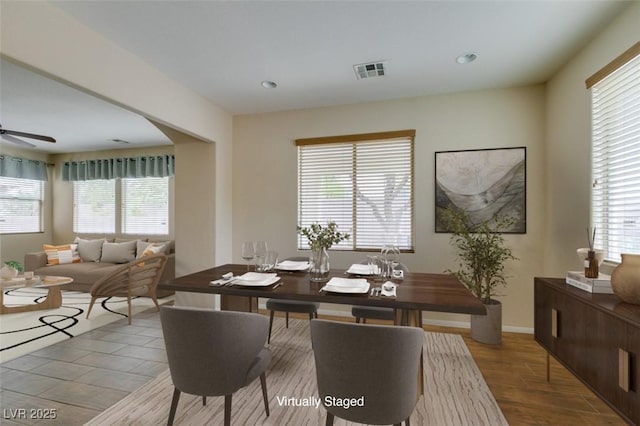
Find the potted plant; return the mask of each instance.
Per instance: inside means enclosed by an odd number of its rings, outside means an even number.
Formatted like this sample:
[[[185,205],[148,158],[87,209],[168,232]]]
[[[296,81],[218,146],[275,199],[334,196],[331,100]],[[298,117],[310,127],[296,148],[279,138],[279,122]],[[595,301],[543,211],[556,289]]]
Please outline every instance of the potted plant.
[[[500,301],[493,299],[497,295],[496,288],[506,285],[505,262],[509,260],[518,260],[507,245],[500,231],[508,228],[514,220],[496,215],[492,219],[476,224],[471,222],[467,213],[455,207],[449,207],[444,213],[444,217],[452,233],[450,241],[456,251],[457,258],[459,262],[459,269],[452,273],[477,297],[484,303],[487,310],[487,315],[471,315],[471,337],[479,342],[493,344],[501,344],[502,320],[502,307]]]
[[[9,279],[16,277],[19,273],[23,271],[23,267],[20,262],[11,260],[4,263],[4,265],[0,271],[0,275],[2,278]]]
[[[297,232],[306,237],[312,252],[310,269],[311,281],[320,282],[324,282],[328,280],[330,271],[329,258],[327,250],[334,245],[351,237],[346,233],[342,233],[337,231],[338,226],[335,222],[331,221],[324,227],[316,222],[307,227],[297,226]]]

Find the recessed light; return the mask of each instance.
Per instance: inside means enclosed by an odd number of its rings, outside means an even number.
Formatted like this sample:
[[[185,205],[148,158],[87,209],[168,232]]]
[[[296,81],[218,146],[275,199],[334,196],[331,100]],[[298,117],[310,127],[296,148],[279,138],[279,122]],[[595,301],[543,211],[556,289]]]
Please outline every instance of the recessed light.
[[[277,87],[277,83],[267,80],[265,80],[261,82],[261,85],[265,88],[271,88],[269,89],[275,88]]]
[[[456,58],[456,62],[459,64],[464,64],[472,62],[477,59],[477,55],[473,53],[467,53],[461,55]]]

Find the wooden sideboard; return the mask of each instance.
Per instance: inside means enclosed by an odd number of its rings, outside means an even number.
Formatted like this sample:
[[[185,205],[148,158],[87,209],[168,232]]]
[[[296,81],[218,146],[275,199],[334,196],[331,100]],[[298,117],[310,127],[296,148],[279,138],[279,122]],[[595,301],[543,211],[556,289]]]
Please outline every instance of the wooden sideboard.
[[[564,279],[535,277],[534,282],[535,326],[535,340],[552,356],[584,383],[627,421],[637,425],[640,424],[640,306],[623,303],[615,295],[593,294],[577,289],[566,284]]]

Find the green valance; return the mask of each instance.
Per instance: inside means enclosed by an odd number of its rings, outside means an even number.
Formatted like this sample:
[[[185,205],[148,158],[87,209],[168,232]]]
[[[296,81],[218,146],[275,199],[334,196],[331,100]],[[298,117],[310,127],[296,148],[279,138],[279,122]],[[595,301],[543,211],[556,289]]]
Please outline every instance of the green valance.
[[[174,175],[174,167],[175,157],[172,155],[160,155],[156,156],[148,156],[129,158],[119,158],[77,161],[68,161],[63,163],[62,172],[62,179],[66,181],[80,181],[89,180],[125,178],[166,177]]]
[[[5,177],[27,179],[31,180],[48,181],[47,166],[46,162],[20,158],[7,155],[0,155],[0,176]]]

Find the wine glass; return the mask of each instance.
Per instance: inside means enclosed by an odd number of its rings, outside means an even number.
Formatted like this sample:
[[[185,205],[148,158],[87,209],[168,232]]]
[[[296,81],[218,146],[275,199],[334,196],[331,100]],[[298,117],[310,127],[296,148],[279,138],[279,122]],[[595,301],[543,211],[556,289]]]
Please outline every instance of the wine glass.
[[[255,249],[256,269],[257,271],[261,269],[264,265],[268,249],[266,241],[256,241],[255,245]]]
[[[243,259],[247,262],[247,271],[249,271],[250,267],[250,263],[249,263],[255,256],[254,242],[252,241],[245,241],[242,245],[242,253],[241,255]]]
[[[387,273],[388,277],[392,279],[394,276],[394,271],[396,267],[400,264],[400,251],[398,247],[394,245],[385,245],[382,249],[382,254],[384,258],[387,269]]]

